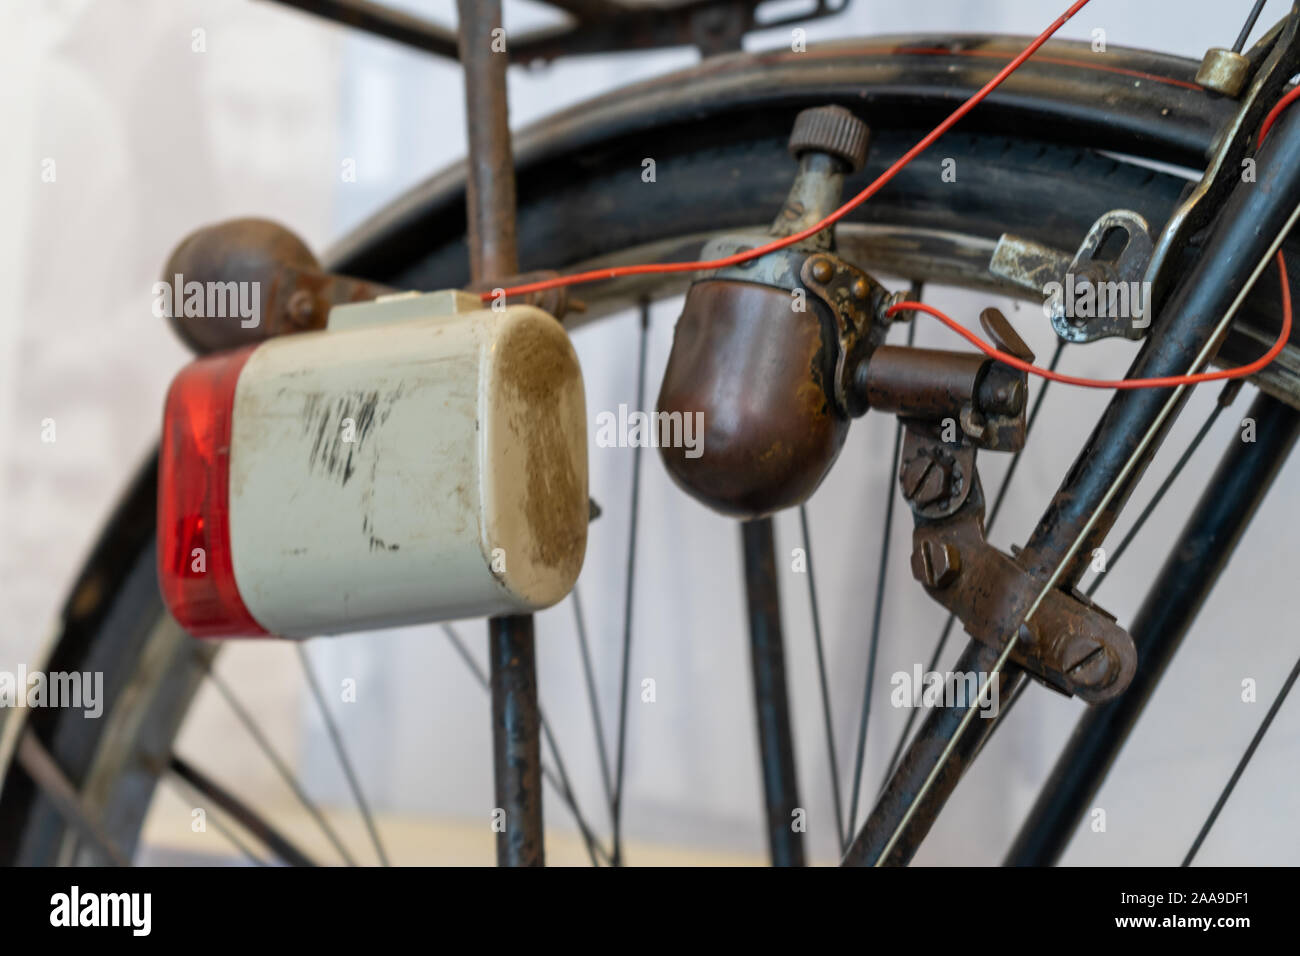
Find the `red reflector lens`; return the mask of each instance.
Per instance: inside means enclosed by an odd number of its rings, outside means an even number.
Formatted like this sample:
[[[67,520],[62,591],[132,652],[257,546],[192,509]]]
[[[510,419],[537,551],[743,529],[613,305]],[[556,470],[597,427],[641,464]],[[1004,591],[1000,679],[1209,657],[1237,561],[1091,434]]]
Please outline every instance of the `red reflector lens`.
[[[256,345],[236,351],[199,359],[182,370],[173,382],[166,400],[160,458],[157,540],[159,581],[164,601],[175,619],[194,637],[267,636],[267,632],[251,615],[240,596],[233,571],[229,532],[229,466],[233,400],[240,373]]]

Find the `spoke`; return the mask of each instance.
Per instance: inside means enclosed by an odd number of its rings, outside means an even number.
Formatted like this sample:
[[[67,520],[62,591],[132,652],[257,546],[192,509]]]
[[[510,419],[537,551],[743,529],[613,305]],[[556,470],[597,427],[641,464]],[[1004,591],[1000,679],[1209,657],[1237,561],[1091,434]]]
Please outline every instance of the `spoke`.
[[[985,524],[986,534],[992,530],[1024,451],[1023,447],[1014,454],[1003,477]],[[886,769],[885,778],[886,782],[896,768],[908,740],[918,712],[915,707],[909,711],[905,724]],[[950,613],[945,622],[926,672],[935,672],[955,624],[956,616]],[[1027,419],[1026,428],[1026,441],[1042,408],[1051,380],[1045,380],[1036,397]],[[1066,344],[1065,340],[1059,340],[1049,365],[1049,370],[1056,371]]]
[[[1190,865],[1235,787],[1300,674],[1300,659],[1298,659],[1245,752],[1238,763],[1181,865],[1185,867]]]
[[[117,847],[112,838],[99,820],[91,814],[81,794],[64,773],[54,758],[41,742],[29,725],[24,728],[17,745],[14,758],[54,807],[59,816],[85,840],[96,847],[97,851],[113,865],[127,867],[132,865],[131,860]]]
[[[609,856],[600,845],[592,830],[587,823],[578,805],[576,797],[570,784],[567,772],[545,714],[539,707],[539,718],[546,741],[556,765],[555,771],[543,763],[542,772],[544,777],[552,786],[570,812],[578,826],[593,865],[600,866],[599,860],[609,861]],[[475,659],[458,633],[451,625],[445,623],[441,625],[444,633],[483,689],[490,692],[490,682],[487,674]]]
[[[612,843],[613,866],[622,866],[621,817],[624,776],[630,654],[631,646],[635,559],[639,505],[641,448],[639,443],[632,449],[633,467],[630,512],[630,524],[625,583],[623,633],[620,674],[620,696],[615,778],[611,809],[613,834]],[[645,393],[646,361],[650,308],[648,300],[643,300],[640,309],[640,328],[637,387],[637,410],[643,410]]]
[[[384,867],[390,864],[375,823],[354,768],[343,742],[341,733],[326,704],[324,695],[303,643],[299,642],[296,648],[305,676],[332,743],[335,752],[362,816],[378,858]]]
[[[593,666],[579,591],[576,584],[572,596],[572,601],[588,699],[590,707],[607,804],[612,815],[614,802],[613,782],[608,759],[608,752],[600,710]]]
[[[858,806],[863,773],[871,703],[887,577],[889,546],[892,534],[896,482],[899,469],[904,428],[901,419],[896,423],[891,465],[885,483],[885,509],[869,646],[847,822],[848,826],[841,839],[841,851],[846,851],[856,827]],[[914,315],[908,326],[907,345],[913,346],[918,322]],[[922,283],[914,282],[909,295],[913,301],[920,301],[923,291]]]
[[[320,809],[307,793],[287,763],[275,750],[266,736],[247,710],[237,698],[225,680],[216,671],[205,658],[199,657],[208,678],[219,691],[281,777],[292,790],[300,802],[313,818],[348,866],[357,865]]]
[[[1267,0],[1256,0],[1246,22],[1232,48],[1232,52],[1241,53],[1266,4]]]
[[[822,633],[814,574],[808,517],[806,505],[801,505],[799,511],[809,590],[815,652],[820,688],[824,725],[827,741],[831,786],[836,829],[841,841],[841,852],[847,839],[842,808],[840,779],[833,727],[832,713]]]
[[[1221,413],[1230,406],[1240,390],[1240,382],[1229,382],[1220,394],[1217,404],[1157,490],[1106,563],[1107,572],[1113,569],[1131,543],[1160,503],[1211,430]],[[1094,578],[1086,592],[1086,596],[1091,598],[1109,574],[1103,573]]]
[[[291,866],[315,866],[316,864],[255,811],[215,781],[178,756],[173,755],[167,768],[188,787],[210,801],[242,826],[280,859]]]

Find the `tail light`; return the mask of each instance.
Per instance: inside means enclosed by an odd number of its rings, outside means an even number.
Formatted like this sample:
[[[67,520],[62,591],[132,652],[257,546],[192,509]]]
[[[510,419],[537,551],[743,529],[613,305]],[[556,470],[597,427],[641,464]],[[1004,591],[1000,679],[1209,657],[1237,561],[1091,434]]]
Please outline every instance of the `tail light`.
[[[256,635],[267,634],[245,607],[234,578],[229,530],[229,479],[234,395],[241,372],[254,349],[246,348],[229,353],[200,359],[182,370],[171,386],[166,400],[159,480],[158,537],[159,577],[165,603],[180,623],[195,637],[233,633]]]
[[[158,516],[158,568],[163,599],[180,624],[196,636],[305,636],[456,618],[538,610],[558,601],[570,590],[584,560],[588,514],[585,396],[576,356],[559,322],[529,306],[465,311],[467,299],[438,293],[335,308],[328,331],[292,336],[194,362],[177,376],[167,397],[161,453]]]

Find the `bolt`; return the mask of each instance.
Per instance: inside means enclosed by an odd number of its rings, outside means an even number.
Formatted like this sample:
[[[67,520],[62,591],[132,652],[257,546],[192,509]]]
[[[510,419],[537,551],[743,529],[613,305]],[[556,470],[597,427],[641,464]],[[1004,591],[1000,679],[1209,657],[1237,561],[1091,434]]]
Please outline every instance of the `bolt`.
[[[948,496],[951,490],[951,473],[949,467],[943,462],[927,456],[923,456],[910,460],[899,474],[905,497],[910,501],[922,507],[932,504]]]
[[[1007,410],[1011,414],[1018,414],[1024,406],[1025,400],[1026,386],[1024,382],[1018,379],[1006,383],[995,392],[1000,407]]]
[[[918,457],[905,462],[900,472],[900,480],[905,497],[909,500],[914,500],[924,479],[933,465],[933,461],[926,457]]]
[[[1023,373],[1017,372],[1004,365],[995,364],[979,385],[977,399],[979,410],[985,414],[1014,416],[1019,414],[1025,406],[1026,390]]]
[[[926,540],[913,555],[912,563],[914,576],[928,587],[935,589],[945,589],[955,581],[961,570],[960,552],[954,545]]]
[[[1105,645],[1096,644],[1088,639],[1071,643],[1063,657],[1065,661],[1076,661],[1065,668],[1065,674],[1072,684],[1084,687],[1102,689],[1109,685],[1116,675],[1116,663],[1113,656]]]
[[[889,310],[894,306],[910,300],[910,292],[901,290],[885,297],[881,303],[877,315],[877,320],[884,322],[910,322],[915,316],[915,312],[910,311],[898,312],[890,317]]]
[[[815,280],[821,283],[829,282],[832,278],[834,273],[831,263],[826,258],[817,258],[812,265],[812,275]]]

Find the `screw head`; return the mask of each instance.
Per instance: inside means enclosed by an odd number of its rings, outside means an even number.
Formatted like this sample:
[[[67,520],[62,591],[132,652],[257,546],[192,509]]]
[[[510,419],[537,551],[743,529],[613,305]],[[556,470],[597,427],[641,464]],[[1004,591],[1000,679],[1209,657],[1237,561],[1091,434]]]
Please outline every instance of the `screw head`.
[[[952,471],[946,463],[927,455],[922,455],[905,463],[900,472],[902,489],[906,498],[917,505],[923,507],[930,505],[947,497],[952,490]]]
[[[926,586],[935,589],[943,589],[949,587],[959,576],[961,569],[961,559],[960,552],[954,545],[927,540],[923,542],[913,555],[912,562],[914,576]]]

